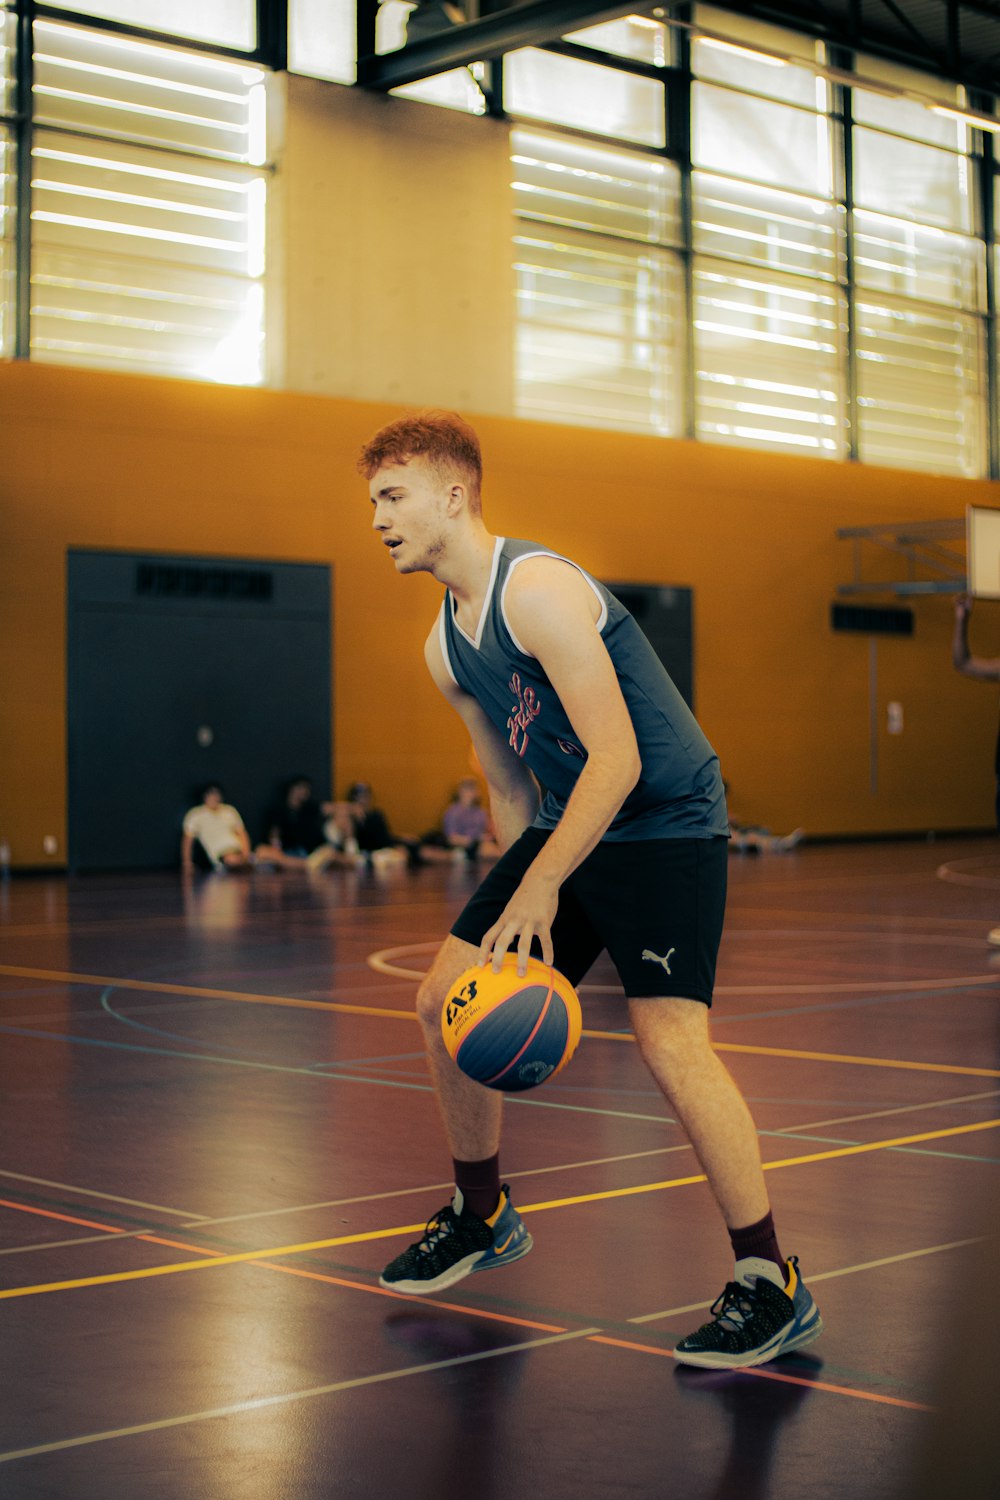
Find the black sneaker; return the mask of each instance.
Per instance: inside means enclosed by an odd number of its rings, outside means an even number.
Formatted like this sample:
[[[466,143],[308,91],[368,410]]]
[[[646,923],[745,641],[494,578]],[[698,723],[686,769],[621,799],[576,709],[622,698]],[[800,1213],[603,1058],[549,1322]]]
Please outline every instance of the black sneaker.
[[[745,1274],[745,1279],[729,1283],[711,1308],[713,1319],[679,1342],[674,1351],[677,1362],[708,1368],[738,1369],[758,1365],[811,1342],[824,1330],[819,1310],[799,1274],[797,1256],[786,1261],[787,1285],[782,1289],[764,1274]]]
[[[428,1223],[422,1238],[390,1263],[381,1275],[379,1285],[387,1289],[416,1295],[429,1294],[445,1289],[472,1272],[505,1265],[526,1255],[534,1243],[520,1216],[510,1203],[508,1186],[504,1184],[495,1213],[485,1220],[465,1209],[461,1193],[457,1188],[452,1203],[439,1211]]]

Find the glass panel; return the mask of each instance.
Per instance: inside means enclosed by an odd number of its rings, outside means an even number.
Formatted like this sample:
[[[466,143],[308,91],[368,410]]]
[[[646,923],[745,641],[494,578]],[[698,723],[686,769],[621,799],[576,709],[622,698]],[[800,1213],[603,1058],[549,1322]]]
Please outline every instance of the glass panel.
[[[985,247],[982,242],[947,231],[927,227],[858,209],[855,213],[855,275],[859,284],[888,293],[923,299],[974,310],[982,310],[985,305]]]
[[[859,456],[866,462],[980,477],[985,471],[985,389],[983,369],[983,321],[970,315],[885,299],[876,302],[857,297],[857,359],[859,403]]]
[[[406,44],[409,18],[416,5],[409,0],[380,0],[376,20],[376,54],[382,54],[399,49]],[[322,3],[322,0],[312,0],[312,3]]]
[[[895,216],[970,232],[972,228],[972,182],[969,159],[934,147],[881,134],[867,129],[857,128],[854,132],[855,200],[859,205]]]
[[[35,25],[35,123],[82,129],[257,163],[265,161],[265,75],[260,69],[111,34],[40,21]]]
[[[693,85],[693,159],[697,165],[727,174],[825,197],[832,197],[833,185],[830,120],[820,114],[813,115],[786,105],[745,96],[708,84]]]
[[[64,0],[46,0],[55,9],[72,11],[185,38],[243,50],[256,48],[256,0]]]
[[[700,261],[695,269],[696,434],[710,441],[810,453],[828,458],[845,456],[843,356],[847,307],[839,291],[825,283],[739,271],[717,262]]]
[[[933,113],[927,106],[910,100],[894,99],[857,89],[853,93],[853,115],[857,125],[868,125],[954,151],[964,151],[968,148],[969,129],[958,120]]]
[[[263,378],[264,300],[260,284],[206,272],[191,266],[174,266],[127,256],[95,256],[42,244],[33,252],[31,357],[42,362],[157,373],[236,384],[259,384]]]
[[[288,0],[288,64],[290,72],[352,85],[356,79],[356,0]]]
[[[742,14],[734,8],[722,9],[706,4],[697,4],[694,9],[694,23],[697,28],[724,37],[751,49],[758,47],[807,62],[815,61],[817,54],[817,42],[806,34],[760,21],[756,17]]]
[[[511,137],[514,199],[517,213],[534,220],[590,230],[659,244],[680,242],[680,174],[676,164],[634,153],[613,151],[579,140],[515,129]]]
[[[653,19],[634,15],[567,33],[564,40],[616,55],[640,61],[654,66],[665,67],[673,61],[672,34],[667,27]]]
[[[193,263],[205,268],[253,276],[263,273],[264,239],[263,204],[265,180],[250,169],[219,162],[204,162],[124,144],[119,145],[49,133],[39,136],[33,151],[32,216],[37,243],[105,253],[139,253],[146,259]]]
[[[8,115],[14,112],[15,105],[15,79],[16,57],[15,51],[17,30],[15,16],[4,7],[0,12],[0,114]]]
[[[13,135],[0,128],[0,357],[9,358],[13,354],[15,342],[15,245],[16,221],[15,196],[15,149]]]
[[[504,64],[504,103],[509,112],[652,146],[665,145],[665,92],[661,83],[598,65],[531,48],[507,54]]]
[[[765,24],[750,18],[704,6],[698,6],[696,25],[715,35],[707,38],[695,36],[692,43],[692,69],[696,76],[732,86],[736,89],[822,110],[827,108],[828,86],[809,65],[817,59],[817,43],[805,35]],[[801,57],[804,66],[770,57],[776,52],[780,59]]]
[[[726,42],[702,39],[694,42],[692,48],[692,71],[700,78],[730,85],[739,90],[821,110],[828,108],[828,84],[812,70],[772,60],[757,59],[743,49],[731,48]]]
[[[115,368],[153,370],[191,377],[253,384],[262,380],[265,181],[261,173],[222,162],[205,162],[140,147],[44,133],[33,151],[32,355],[43,360]]]
[[[679,260],[666,252],[591,235],[530,229],[526,224],[515,238],[515,254],[519,321],[516,357],[518,415],[668,434],[681,431],[680,394],[683,387],[683,278]]]
[[[695,171],[693,175],[693,234],[695,250],[715,255],[726,255],[783,270],[804,272],[810,275],[837,278],[842,274],[844,263],[843,235],[845,214],[842,207],[751,183],[743,183]]]
[[[879,127],[929,143],[960,150],[966,149],[967,131],[960,123],[935,114],[926,106],[915,100],[900,98],[896,99],[859,88],[853,92],[852,108],[857,123]],[[864,78],[883,82],[887,87],[917,94],[946,105],[960,107],[963,95],[959,86],[944,79],[871,56],[858,54],[853,71]]]
[[[471,68],[460,68],[391,90],[392,95],[416,100],[477,115],[486,113],[486,100],[478,84],[475,70],[483,68],[481,64],[473,64]]]

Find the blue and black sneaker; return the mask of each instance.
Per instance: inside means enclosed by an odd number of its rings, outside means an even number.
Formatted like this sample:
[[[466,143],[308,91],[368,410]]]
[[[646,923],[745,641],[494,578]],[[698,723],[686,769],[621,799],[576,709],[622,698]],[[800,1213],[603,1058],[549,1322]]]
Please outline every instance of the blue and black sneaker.
[[[517,1211],[511,1206],[508,1185],[503,1185],[496,1211],[485,1221],[465,1208],[461,1192],[457,1188],[452,1203],[442,1209],[428,1222],[423,1237],[389,1264],[380,1277],[379,1286],[402,1293],[422,1295],[441,1291],[473,1272],[503,1266],[521,1258],[532,1249],[533,1240]]]
[[[782,1288],[770,1279],[769,1271],[776,1270],[769,1262],[744,1260],[737,1264],[738,1280],[730,1283],[712,1306],[712,1320],[678,1343],[673,1353],[678,1362],[707,1368],[737,1369],[760,1365],[813,1341],[824,1329],[819,1310],[800,1276],[797,1256],[786,1261],[787,1284]]]

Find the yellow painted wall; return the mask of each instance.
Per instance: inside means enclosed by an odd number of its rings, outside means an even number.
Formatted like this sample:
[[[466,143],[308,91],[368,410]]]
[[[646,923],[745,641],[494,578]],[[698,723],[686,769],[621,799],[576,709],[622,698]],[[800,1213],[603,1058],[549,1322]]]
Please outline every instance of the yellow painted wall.
[[[286,326],[283,386],[297,391],[507,414],[513,410],[514,288],[509,130],[502,122],[289,75],[284,146],[276,176],[276,218],[279,222]]]
[[[739,812],[783,830],[801,823],[815,834],[989,826],[997,690],[959,677],[950,666],[951,601],[916,600],[916,637],[879,642],[879,723],[891,698],[904,704],[905,734],[879,737],[879,794],[869,791],[868,639],[830,633],[828,607],[852,569],[848,545],[835,539],[837,526],[960,516],[967,502],[1000,505],[999,486],[672,441],[530,423],[467,411],[480,429],[487,463],[486,516],[496,531],[546,540],[602,576],[694,587],[698,714],[720,755]],[[401,407],[299,394],[235,389],[24,364],[0,365],[3,460],[0,483],[0,836],[10,839],[15,864],[40,864],[44,835],[56,834],[62,862],[65,836],[65,551],[80,546],[328,562],[335,566],[334,786],[364,774],[401,830],[430,824],[467,760],[463,732],[425,678],[420,645],[437,609],[438,587],[428,578],[400,578],[370,532],[370,506],[353,464],[361,442]],[[981,604],[973,618],[973,645],[983,653],[1000,655],[1000,610]]]

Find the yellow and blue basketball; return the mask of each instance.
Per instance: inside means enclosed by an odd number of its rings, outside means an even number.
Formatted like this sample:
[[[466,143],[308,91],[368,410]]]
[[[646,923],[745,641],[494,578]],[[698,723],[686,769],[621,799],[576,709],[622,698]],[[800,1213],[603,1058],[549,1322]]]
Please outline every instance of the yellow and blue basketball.
[[[582,1031],[582,1013],[576,990],[560,972],[536,959],[529,959],[526,976],[518,977],[516,954],[506,954],[501,972],[494,973],[491,966],[478,966],[463,972],[451,987],[442,1010],[442,1033],[448,1053],[467,1076],[488,1087],[506,1091],[520,1091],[533,1088],[555,1075],[573,1056]]]

